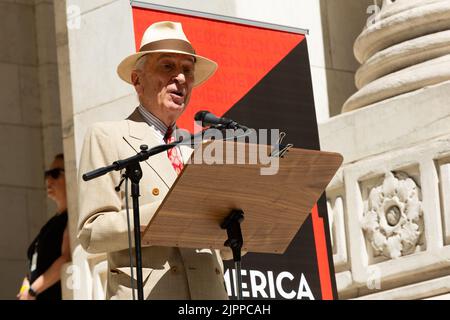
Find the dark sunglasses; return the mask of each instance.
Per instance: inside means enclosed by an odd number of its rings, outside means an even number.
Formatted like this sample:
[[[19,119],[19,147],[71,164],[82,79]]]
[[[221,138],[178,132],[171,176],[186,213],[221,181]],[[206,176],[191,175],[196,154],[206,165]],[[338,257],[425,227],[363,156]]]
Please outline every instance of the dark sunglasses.
[[[61,173],[64,172],[64,169],[59,168],[55,168],[53,169],[52,169],[45,171],[44,176],[45,179],[49,177],[52,177],[54,179],[58,179]]]

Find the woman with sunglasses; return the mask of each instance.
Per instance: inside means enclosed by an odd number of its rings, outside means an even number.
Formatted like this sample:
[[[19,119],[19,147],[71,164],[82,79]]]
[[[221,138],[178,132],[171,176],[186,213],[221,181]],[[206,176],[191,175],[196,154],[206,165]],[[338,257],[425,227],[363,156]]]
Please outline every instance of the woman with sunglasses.
[[[60,275],[62,266],[71,259],[70,254],[69,239],[67,227],[67,202],[64,169],[64,159],[63,154],[57,154],[54,159],[49,170],[45,171],[45,178],[47,190],[47,196],[56,203],[56,213],[42,228],[37,236],[33,241],[28,249],[28,258],[29,264],[28,273],[17,296],[21,300],[61,300],[61,292]]]

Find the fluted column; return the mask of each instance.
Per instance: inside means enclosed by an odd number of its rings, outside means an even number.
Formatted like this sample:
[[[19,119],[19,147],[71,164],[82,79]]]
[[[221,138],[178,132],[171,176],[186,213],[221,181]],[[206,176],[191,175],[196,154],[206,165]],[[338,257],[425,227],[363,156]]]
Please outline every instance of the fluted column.
[[[357,109],[428,86],[450,80],[450,0],[384,0],[382,10],[375,19],[375,23],[364,29],[356,41],[354,47],[354,53],[358,61],[362,64],[355,76],[356,85],[359,90],[345,102],[342,112],[346,112]]]

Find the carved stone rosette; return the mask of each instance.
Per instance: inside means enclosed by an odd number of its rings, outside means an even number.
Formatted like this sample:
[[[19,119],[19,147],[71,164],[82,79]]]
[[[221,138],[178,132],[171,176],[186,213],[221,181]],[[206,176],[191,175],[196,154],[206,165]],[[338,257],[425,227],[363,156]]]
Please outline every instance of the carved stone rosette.
[[[366,239],[371,245],[373,249],[375,257],[381,255],[393,259],[413,253],[420,250],[420,245],[423,244],[423,236],[424,232],[422,204],[420,189],[414,181],[404,173],[393,174],[389,171],[385,176],[384,182],[370,191],[366,209],[363,215],[362,222],[362,226]]]

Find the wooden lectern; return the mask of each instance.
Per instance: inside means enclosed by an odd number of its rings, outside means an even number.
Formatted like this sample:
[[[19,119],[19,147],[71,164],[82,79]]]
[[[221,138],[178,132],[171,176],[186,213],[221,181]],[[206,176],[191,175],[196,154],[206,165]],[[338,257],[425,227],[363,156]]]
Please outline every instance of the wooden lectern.
[[[188,164],[184,168],[143,233],[142,245],[167,246],[173,247],[223,249],[231,247],[237,276],[237,300],[242,299],[241,251],[283,254],[341,164],[343,159],[340,154],[310,150],[290,149],[282,158],[270,154],[279,154],[279,149],[273,150],[269,146],[216,140],[203,143],[194,151]]]
[[[277,173],[272,175],[261,175],[261,169],[270,166],[260,162],[259,152],[268,157],[271,153],[271,147],[267,146],[215,140],[204,143],[194,151],[191,157],[191,164],[186,165],[169,192],[159,209],[143,232],[142,243],[146,245],[197,248],[225,249],[224,243],[227,239],[227,232],[220,227],[224,220],[233,210],[239,209],[244,212],[245,218],[241,225],[243,240],[243,250],[250,252],[283,254],[342,163],[342,155],[335,153],[292,148],[279,160]],[[220,163],[211,164],[215,160]]]

